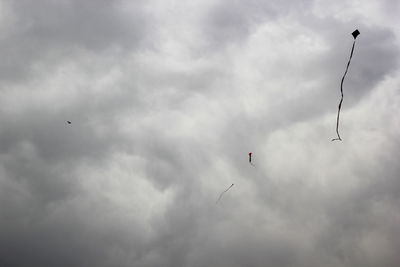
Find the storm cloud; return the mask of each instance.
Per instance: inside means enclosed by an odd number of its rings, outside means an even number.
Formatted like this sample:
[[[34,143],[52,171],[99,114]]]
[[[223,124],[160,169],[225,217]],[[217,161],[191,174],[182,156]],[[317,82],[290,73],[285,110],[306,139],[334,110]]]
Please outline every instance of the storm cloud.
[[[102,266],[106,267],[195,266],[315,266],[338,267],[374,266],[393,267],[400,265],[400,165],[400,130],[399,5],[396,1],[334,2],[325,0],[303,1],[199,1],[128,1],[28,0],[16,1],[0,0],[0,9],[0,265],[14,267],[58,266],[63,267]],[[330,142],[335,136],[337,104],[340,98],[340,80],[345,69],[353,40],[351,34],[356,28],[360,31],[349,71],[345,80],[340,130],[343,142]],[[220,192],[235,184],[216,205]],[[249,151],[255,167],[248,164]]]

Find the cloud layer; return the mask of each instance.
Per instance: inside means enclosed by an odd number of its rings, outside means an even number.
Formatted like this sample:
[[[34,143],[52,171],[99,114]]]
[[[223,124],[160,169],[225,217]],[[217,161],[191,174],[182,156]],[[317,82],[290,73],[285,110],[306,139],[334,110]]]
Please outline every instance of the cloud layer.
[[[120,267],[139,266],[319,266],[336,267],[375,266],[394,267],[399,265],[400,234],[400,168],[397,162],[400,155],[400,107],[399,30],[395,18],[400,10],[397,1],[350,1],[346,4],[329,1],[207,1],[51,1],[4,1],[0,2],[0,93],[0,265],[17,267],[34,266],[116,266]],[[337,105],[340,97],[340,82],[352,45],[351,33],[356,27],[360,30],[349,72],[345,81],[340,130],[344,142],[334,142]],[[215,205],[218,195],[233,183],[234,187]],[[247,161],[247,152],[253,152],[254,169]]]

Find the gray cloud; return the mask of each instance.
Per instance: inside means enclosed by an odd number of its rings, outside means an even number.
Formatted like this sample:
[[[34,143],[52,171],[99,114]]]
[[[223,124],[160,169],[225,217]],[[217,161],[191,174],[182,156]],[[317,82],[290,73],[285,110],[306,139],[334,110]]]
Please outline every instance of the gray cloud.
[[[129,7],[125,1],[53,1],[49,0],[37,3],[30,1],[3,1],[2,5],[8,11],[5,20],[8,26],[4,31],[5,35],[1,43],[1,55],[3,59],[0,67],[2,80],[18,80],[28,74],[36,64],[45,61],[50,67],[52,63],[56,66],[61,58],[74,56],[76,49],[83,49],[98,52],[113,47],[132,48],[137,47],[144,41],[149,15],[145,13],[139,0],[135,2],[133,7]]]
[[[322,1],[287,2],[230,1],[178,3],[174,1],[39,1],[1,1],[1,38],[0,89],[0,264],[6,266],[266,266],[397,266],[399,262],[399,168],[396,160],[399,156],[398,123],[399,104],[398,35],[389,10],[390,1],[375,4],[371,1],[356,9],[354,4],[330,3],[331,14],[320,7],[329,4]],[[352,43],[351,32],[357,27],[361,31],[346,82],[341,127],[343,142],[332,142],[340,82]],[[215,205],[219,193],[233,183],[234,187]],[[248,164],[247,152],[253,152],[254,167]]]
[[[311,7],[312,1],[303,1],[294,3],[291,1],[263,1],[253,0],[245,2],[228,0],[226,1],[220,1],[212,8],[204,19],[204,30],[203,32],[207,42],[217,47],[231,42],[236,43],[243,41],[250,35],[254,28],[263,23],[273,21],[286,16],[296,10],[296,12],[306,12]]]

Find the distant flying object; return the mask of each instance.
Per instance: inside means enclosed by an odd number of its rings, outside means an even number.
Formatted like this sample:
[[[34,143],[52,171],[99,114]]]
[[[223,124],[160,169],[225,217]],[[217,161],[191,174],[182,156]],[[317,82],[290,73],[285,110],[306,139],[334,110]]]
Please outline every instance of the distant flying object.
[[[71,124],[71,121],[67,121],[68,124]]]
[[[224,193],[225,193],[229,190],[234,186],[233,182],[230,187],[229,187],[224,191],[221,193],[217,201],[216,200],[216,205],[222,197]]]
[[[353,32],[352,33],[352,34],[355,40],[357,37],[360,33],[358,29],[357,29]]]
[[[248,153],[249,157],[249,162],[252,166],[256,166],[252,163],[252,152],[250,152]]]
[[[353,33],[352,31],[352,35],[354,39],[350,55],[347,65],[346,69],[342,78],[340,87],[341,93],[341,99],[338,106],[337,120],[336,124],[336,128],[337,138],[332,139],[332,141],[338,140],[342,141],[342,140],[339,133],[339,120],[341,107],[343,100],[343,84],[346,74],[347,74],[351,59],[352,59],[355,43],[357,37],[360,33],[357,28]]]

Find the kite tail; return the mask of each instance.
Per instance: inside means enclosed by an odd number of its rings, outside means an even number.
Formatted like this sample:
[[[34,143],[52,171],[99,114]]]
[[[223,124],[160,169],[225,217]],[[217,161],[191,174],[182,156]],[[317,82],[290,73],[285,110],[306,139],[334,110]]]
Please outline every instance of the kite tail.
[[[222,193],[221,193],[217,201],[216,202],[217,205],[220,200],[224,192]]]
[[[217,201],[216,200],[216,204],[219,202],[223,195],[225,193],[232,188],[234,184],[231,185],[231,186],[221,193]]]
[[[337,138],[332,139],[332,141],[338,140],[342,141],[342,140],[339,133],[339,127],[340,113],[343,100],[343,83],[348,71],[349,66],[352,58],[356,40],[354,39],[349,59],[347,64],[346,69],[341,81],[341,87],[340,85],[341,93],[341,98],[338,107],[337,119],[336,124],[336,128]]]

